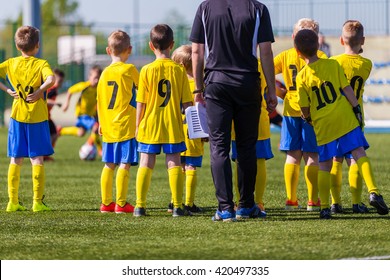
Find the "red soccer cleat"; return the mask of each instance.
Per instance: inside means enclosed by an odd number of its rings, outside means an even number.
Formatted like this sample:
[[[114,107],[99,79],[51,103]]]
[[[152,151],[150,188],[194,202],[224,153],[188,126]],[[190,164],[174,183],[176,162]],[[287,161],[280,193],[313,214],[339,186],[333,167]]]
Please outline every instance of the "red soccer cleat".
[[[132,204],[126,203],[122,208],[120,205],[116,204],[115,207],[115,213],[120,214],[129,213],[133,213],[134,211],[134,206],[130,205]]]
[[[116,205],[114,202],[112,202],[108,205],[101,204],[100,208],[100,212],[102,213],[106,213],[113,212],[115,211]]]

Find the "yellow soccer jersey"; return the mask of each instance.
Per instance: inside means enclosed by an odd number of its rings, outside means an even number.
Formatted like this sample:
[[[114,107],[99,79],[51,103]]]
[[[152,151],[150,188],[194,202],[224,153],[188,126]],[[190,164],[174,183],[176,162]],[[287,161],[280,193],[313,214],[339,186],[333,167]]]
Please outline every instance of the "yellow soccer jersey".
[[[360,105],[362,109],[362,113],[364,114],[363,105],[363,99],[364,87],[365,83],[369,76],[372,69],[372,61],[359,55],[341,54],[341,55],[330,57],[334,59],[339,62],[339,63],[343,69],[348,81],[353,89]]]
[[[121,142],[135,137],[136,107],[136,87],[138,84],[139,78],[139,74],[134,65],[121,62],[117,62],[110,65],[103,71],[98,83],[97,92],[97,100],[99,116],[99,121],[103,137],[103,141],[107,143]]]
[[[46,101],[46,92],[44,99],[40,99],[33,103],[26,102],[27,95],[36,91],[44,82],[48,77],[54,75],[47,61],[33,57],[24,57],[20,56],[18,57],[9,59],[0,64],[0,78],[6,79],[9,83],[13,90],[17,91],[19,95],[19,99],[14,99],[12,107],[11,116],[14,119],[19,122],[28,123],[39,123],[48,120],[48,111]]]
[[[282,73],[284,82],[286,86],[287,92],[284,101],[283,115],[286,116],[297,117],[301,117],[300,108],[298,103],[298,99],[296,81],[296,77],[299,72],[305,65],[305,61],[299,57],[295,48],[291,48],[278,54],[274,59],[275,71],[275,75]],[[317,55],[321,58],[327,58],[325,53],[318,51]]]
[[[258,140],[265,140],[270,138],[270,124],[269,115],[267,109],[267,104],[265,98],[267,84],[266,83],[265,76],[264,76],[261,64],[259,59],[259,63],[258,68],[260,73],[261,89],[262,100],[261,105],[261,110],[259,123],[258,130],[259,128],[258,136]],[[232,131],[232,139],[234,142],[235,138],[234,124],[233,122]]]
[[[189,87],[188,79],[184,68],[170,59],[158,59],[142,68],[140,74],[139,86],[136,101],[142,103],[146,104],[144,115],[138,129],[137,141],[147,144],[176,144],[185,141],[183,130],[181,108],[181,104],[191,102],[193,102],[193,97]]]
[[[201,139],[189,139],[188,136],[188,126],[187,124],[183,124],[184,134],[185,138],[185,142],[187,149],[187,150],[181,153],[181,156],[185,156],[196,157],[202,156],[204,152],[204,145]],[[190,92],[191,91],[192,93],[195,89],[195,84],[194,79],[189,79]],[[183,114],[183,121],[185,117]]]
[[[346,134],[359,126],[359,124],[353,112],[352,107],[345,96],[342,94],[342,90],[349,85],[343,70],[337,61],[329,59],[319,59],[319,60],[304,67],[298,74],[296,79],[298,91],[300,107],[309,107],[318,145],[323,145],[335,140]]]
[[[82,92],[81,93],[81,94],[78,101],[76,106],[75,113],[76,116],[87,115],[93,117],[96,115],[96,108],[97,102],[96,98],[97,94],[97,89],[96,87],[92,87],[91,88],[89,80],[84,82],[80,82],[72,86],[68,89],[68,93],[73,94]]]

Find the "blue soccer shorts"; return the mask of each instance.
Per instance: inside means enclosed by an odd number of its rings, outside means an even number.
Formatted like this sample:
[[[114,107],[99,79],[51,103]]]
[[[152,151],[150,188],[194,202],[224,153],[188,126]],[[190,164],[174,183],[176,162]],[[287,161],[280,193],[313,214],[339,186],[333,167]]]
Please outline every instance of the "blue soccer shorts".
[[[163,153],[168,154],[180,153],[187,150],[184,140],[183,142],[175,144],[148,144],[139,142],[138,145],[138,152],[152,154],[160,154],[162,148],[163,152]]]
[[[134,166],[138,165],[139,159],[137,148],[138,145],[136,139],[134,138],[128,140],[120,142],[109,143],[103,142],[102,149],[103,153],[102,154],[102,162],[109,163],[113,163],[118,165],[122,163],[127,164]]]
[[[201,167],[202,165],[203,156],[194,157],[192,156],[181,156],[181,163],[184,164],[189,165],[195,167]]]
[[[271,142],[269,138],[268,139],[262,140],[258,140],[256,143],[256,158],[259,159],[265,159],[267,160],[273,158],[274,156],[272,152],[271,146]],[[232,159],[234,162],[237,158],[237,152],[236,141],[232,141]]]
[[[85,129],[87,131],[91,130],[96,121],[96,119],[95,118],[88,115],[82,115],[77,118],[76,127],[81,127]]]
[[[318,153],[318,150],[316,138],[313,126],[307,123],[300,117],[296,117],[284,116],[283,118],[281,131],[280,148],[278,148],[282,151],[289,151],[300,150],[304,152],[309,152]]]
[[[47,156],[52,155],[54,151],[51,144],[50,135],[49,125],[48,121],[44,121],[39,123],[25,123],[19,122],[11,118],[9,123],[8,144],[8,151],[7,153],[8,157],[19,158],[27,157],[32,158],[39,156]]]

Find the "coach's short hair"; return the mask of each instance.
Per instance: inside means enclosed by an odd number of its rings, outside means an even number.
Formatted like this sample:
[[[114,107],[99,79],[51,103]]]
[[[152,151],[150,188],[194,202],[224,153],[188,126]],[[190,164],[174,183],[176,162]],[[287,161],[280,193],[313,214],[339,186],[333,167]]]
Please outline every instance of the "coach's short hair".
[[[364,37],[364,28],[362,24],[359,21],[355,20],[347,20],[343,25],[342,33],[342,37],[345,44],[349,45],[350,47],[354,47],[360,44],[361,44],[362,41],[361,41]]]
[[[118,55],[126,51],[131,45],[130,36],[125,32],[121,30],[116,30],[109,35],[108,40],[108,46],[114,55]]]
[[[27,52],[34,50],[34,48],[38,45],[39,41],[39,29],[36,28],[31,26],[22,26],[17,29],[17,30],[14,37],[15,43],[17,47],[20,51]]]
[[[173,30],[166,24],[158,24],[151,29],[150,34],[150,40],[155,48],[158,50],[165,50],[169,48],[173,42]]]
[[[316,55],[318,50],[319,45],[318,40],[318,35],[313,30],[307,29],[303,29],[299,31],[298,31],[294,38],[294,43],[295,47],[300,53],[306,57],[310,57]]]
[[[190,45],[182,45],[175,50],[172,55],[172,60],[175,61],[175,62],[183,65],[187,71],[192,70],[192,46]]]
[[[293,28],[293,33],[296,34],[299,30],[306,29],[312,30],[316,33],[318,34],[319,32],[319,23],[316,21],[310,18],[300,18],[295,24]]]

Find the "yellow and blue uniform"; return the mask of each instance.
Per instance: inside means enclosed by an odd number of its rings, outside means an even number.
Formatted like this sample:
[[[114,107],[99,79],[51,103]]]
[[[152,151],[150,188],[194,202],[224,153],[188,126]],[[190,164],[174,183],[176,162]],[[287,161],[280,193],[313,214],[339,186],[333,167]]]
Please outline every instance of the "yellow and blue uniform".
[[[32,158],[50,155],[54,153],[51,143],[48,120],[48,112],[46,100],[46,94],[35,102],[26,102],[27,95],[36,91],[46,80],[50,76],[54,75],[47,61],[33,57],[21,57],[11,58],[0,64],[0,78],[5,78],[8,82],[14,91],[18,92],[19,98],[13,100],[8,137],[8,156],[14,158],[28,157]],[[8,190],[9,200],[6,211],[10,212],[27,210],[26,208],[20,205],[18,197],[19,190],[21,166],[18,164],[10,163],[8,171]],[[51,210],[42,203],[44,191],[45,174],[43,165],[33,164],[32,169],[33,195],[33,212]]]
[[[86,130],[90,130],[93,126],[96,121],[97,105],[97,99],[96,101],[97,93],[97,87],[91,87],[89,81],[84,81],[76,84],[72,86],[68,89],[68,93],[71,94],[81,93],[78,101],[76,106],[75,113],[78,119],[76,125],[78,127],[82,127]]]
[[[137,145],[135,139],[136,102],[136,89],[139,79],[139,74],[134,65],[121,62],[117,62],[110,65],[104,70],[99,80],[97,91],[97,102],[100,119],[100,126],[103,138],[103,151],[102,162],[125,163],[137,164],[138,160]]]
[[[43,84],[47,77],[54,75],[47,61],[33,57],[21,57],[11,58],[0,64],[0,77],[6,79],[14,91],[18,91],[19,97],[13,101],[9,128],[8,143],[8,156],[17,158],[22,157],[33,157],[50,155],[54,152],[51,145],[48,121],[48,112],[46,100],[46,93],[44,93],[44,98],[32,103],[26,101],[27,95],[36,91]]]
[[[185,122],[183,125],[184,134],[185,138],[185,143],[187,150],[181,153],[181,162],[187,164],[197,167],[201,167],[202,165],[202,159],[204,152],[204,144],[200,138],[198,139],[189,139],[188,136],[188,126]],[[190,92],[191,91],[192,93],[195,89],[195,86],[194,79],[189,79]],[[183,114],[183,122],[185,118]]]
[[[138,165],[138,160],[137,143],[135,139],[136,105],[136,89],[139,79],[139,74],[134,65],[121,62],[116,62],[108,66],[102,73],[97,86],[97,104],[100,120],[100,127],[103,138],[103,148],[102,161],[108,163]],[[126,201],[129,179],[129,170],[125,168],[120,167],[117,172],[116,179],[116,204],[123,208],[126,203]],[[101,175],[101,187],[102,205],[109,206],[112,202],[112,196],[114,169],[106,165],[103,169]]]
[[[328,161],[337,155],[338,151],[344,154],[362,147],[367,148],[368,144],[353,112],[351,105],[341,90],[350,85],[343,70],[337,61],[330,59],[319,59],[307,65],[297,76],[297,81],[299,96],[299,103],[300,107],[309,107],[310,113],[319,146],[319,158],[320,162]],[[379,191],[375,182],[370,161],[367,156],[363,156],[357,159],[358,170],[366,183],[369,193],[374,193],[378,195]],[[331,182],[331,177],[330,172],[321,169],[318,174],[318,182],[321,201],[321,209],[329,208],[329,197]]]
[[[285,151],[301,150],[305,152],[317,152],[317,145],[314,132],[312,127],[304,122],[301,118],[300,108],[298,102],[298,97],[296,81],[296,77],[299,72],[305,65],[304,60],[298,56],[298,55],[294,47],[290,49],[282,52],[274,58],[275,74],[279,74],[282,73],[285,85],[286,85],[287,91],[284,101],[283,115],[284,117],[282,123],[280,145],[280,150]],[[321,57],[326,58],[326,56],[322,51],[318,51],[318,56]]]
[[[182,121],[181,104],[194,101],[190,90],[187,76],[184,68],[170,59],[158,59],[153,62],[143,67],[140,73],[139,88],[136,100],[138,102],[146,104],[144,115],[139,125],[137,139],[139,142],[139,152],[152,153],[160,153],[161,145],[166,153],[173,153],[182,152],[186,149],[184,141],[185,140]]]

